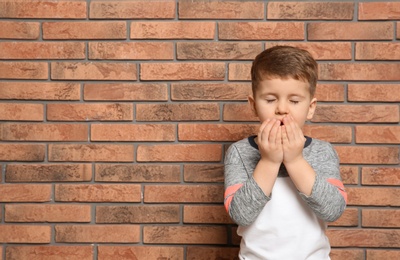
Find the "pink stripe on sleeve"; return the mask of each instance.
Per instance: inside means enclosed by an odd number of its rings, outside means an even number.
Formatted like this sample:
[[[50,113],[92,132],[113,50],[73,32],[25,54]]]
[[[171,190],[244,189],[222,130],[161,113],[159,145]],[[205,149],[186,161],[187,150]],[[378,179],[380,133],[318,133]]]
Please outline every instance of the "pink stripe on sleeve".
[[[244,185],[242,184],[234,184],[236,185],[229,186],[225,191],[224,198],[225,198],[224,202],[226,210],[228,211],[232,200],[233,199],[233,195]]]
[[[329,179],[327,179],[327,181],[336,187],[345,200],[346,203],[346,205],[348,200],[347,196],[347,192],[346,192],[343,184],[340,180],[331,178]]]

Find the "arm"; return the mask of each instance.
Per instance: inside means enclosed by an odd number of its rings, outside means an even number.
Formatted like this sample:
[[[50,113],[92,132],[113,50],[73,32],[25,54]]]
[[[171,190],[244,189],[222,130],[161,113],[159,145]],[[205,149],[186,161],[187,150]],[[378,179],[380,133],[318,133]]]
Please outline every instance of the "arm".
[[[293,182],[299,191],[301,196],[316,214],[325,221],[333,221],[340,217],[346,207],[347,196],[340,178],[339,163],[338,157],[331,145],[329,143],[318,141],[318,145],[314,145],[311,154],[303,156],[304,137],[302,131],[290,116],[284,118],[284,124],[282,138],[284,154],[284,164]]]
[[[301,196],[305,201],[318,216],[325,221],[330,222],[334,221],[341,216],[346,206],[347,200],[347,195],[340,177],[339,163],[339,159],[333,147],[328,143],[323,143],[315,146],[315,148],[308,157],[316,173],[315,181],[310,196],[300,193]]]
[[[235,145],[231,145],[227,151],[225,158],[225,167],[224,171],[225,177],[225,185],[224,204],[226,209],[233,221],[239,225],[244,226],[250,225],[255,220],[270,198],[266,196],[253,177],[247,170],[244,165],[239,152]]]
[[[261,159],[256,156],[248,156],[243,158],[233,144],[228,151],[225,161],[225,206],[232,219],[238,224],[244,226],[251,224],[256,218],[264,207],[268,200],[279,171],[279,168],[282,161],[283,155],[281,140],[280,121],[276,120],[268,120],[261,125],[258,136],[258,142]],[[253,173],[247,172],[243,161],[250,161],[255,159],[258,161]]]

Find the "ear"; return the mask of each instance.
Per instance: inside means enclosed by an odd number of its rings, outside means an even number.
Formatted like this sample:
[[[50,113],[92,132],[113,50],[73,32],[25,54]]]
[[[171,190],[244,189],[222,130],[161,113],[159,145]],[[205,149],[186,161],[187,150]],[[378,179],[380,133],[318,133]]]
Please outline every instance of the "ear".
[[[307,116],[307,120],[311,120],[313,117],[316,107],[317,103],[317,99],[315,98],[313,98],[310,103]]]
[[[251,108],[251,109],[256,116],[258,117],[257,111],[256,109],[254,97],[251,95],[248,96],[248,101]]]

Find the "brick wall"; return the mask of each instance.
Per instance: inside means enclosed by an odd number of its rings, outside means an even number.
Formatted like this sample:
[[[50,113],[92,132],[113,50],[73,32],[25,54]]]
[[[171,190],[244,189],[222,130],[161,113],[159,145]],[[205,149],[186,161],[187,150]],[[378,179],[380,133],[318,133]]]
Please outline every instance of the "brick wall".
[[[328,234],[333,248],[332,259],[400,259],[400,179],[399,156],[400,131],[399,118],[400,84],[400,2],[340,1],[336,2],[198,1],[167,0],[163,1],[37,0],[0,0],[0,141],[0,255],[2,259],[236,259],[240,238],[235,234],[236,228],[223,209],[223,155],[230,143],[256,132],[258,121],[250,112],[246,99],[250,91],[249,72],[252,59],[261,51],[278,43],[304,47],[318,60],[320,76],[317,93],[319,104],[315,117],[304,129],[305,134],[332,142],[341,158],[341,173],[349,194],[349,204],[343,216],[329,227]]]

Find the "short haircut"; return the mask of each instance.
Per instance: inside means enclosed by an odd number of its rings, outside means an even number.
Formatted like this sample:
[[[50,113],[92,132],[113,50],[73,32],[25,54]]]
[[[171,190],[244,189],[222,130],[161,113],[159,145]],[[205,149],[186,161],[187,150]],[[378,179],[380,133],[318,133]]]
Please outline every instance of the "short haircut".
[[[291,78],[297,80],[309,83],[309,91],[312,97],[314,96],[318,77],[318,68],[316,62],[308,51],[294,47],[286,46],[275,46],[265,50],[256,56],[256,57],[252,64],[251,73],[252,87],[253,95],[255,95],[259,82],[263,80],[280,78],[281,79],[287,79]]]

